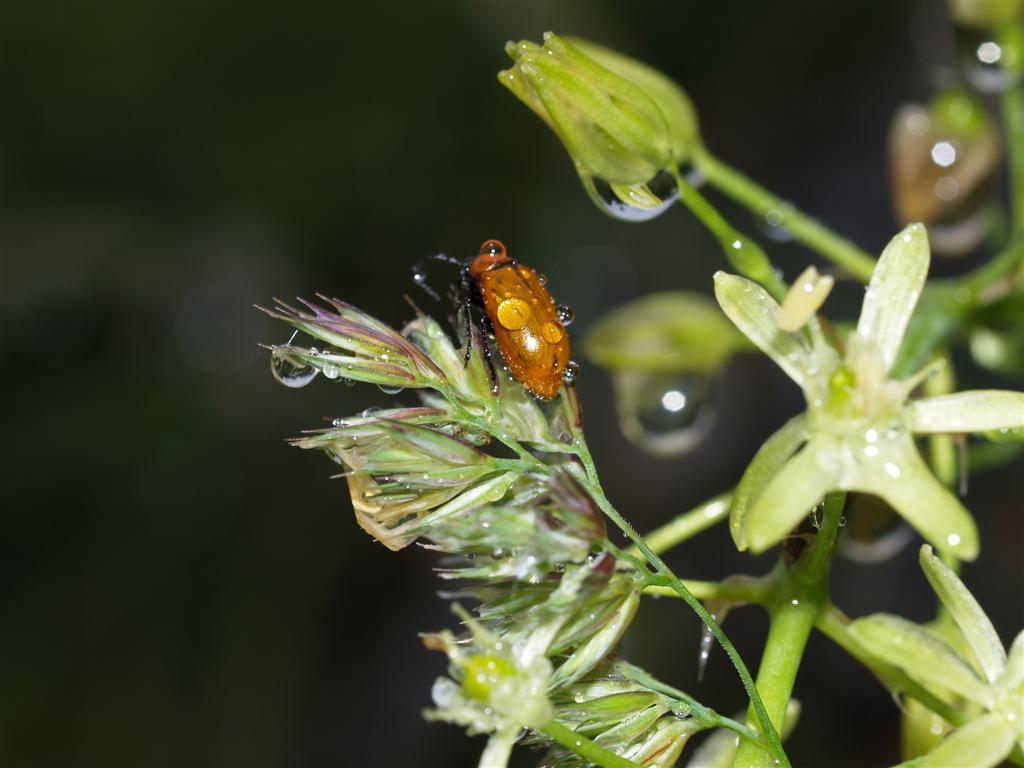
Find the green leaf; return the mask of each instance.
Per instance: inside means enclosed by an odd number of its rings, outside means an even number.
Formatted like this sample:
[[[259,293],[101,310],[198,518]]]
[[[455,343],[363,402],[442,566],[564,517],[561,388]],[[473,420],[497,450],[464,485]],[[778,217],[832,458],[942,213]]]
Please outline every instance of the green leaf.
[[[746,278],[717,271],[714,277],[716,298],[726,315],[756,346],[769,356],[798,384],[803,388],[808,376],[809,350],[799,335],[784,332],[778,328],[777,320],[780,309],[779,305],[761,286]]]
[[[973,390],[912,401],[905,410],[911,430],[920,433],[935,433],[940,432],[959,433],[1018,428],[1024,427],[1024,393],[1004,390]]]
[[[920,564],[931,586],[960,629],[978,660],[989,682],[994,682],[1006,667],[1007,657],[1002,644],[989,618],[955,573],[933,554],[931,547],[923,545],[919,554]]]
[[[756,499],[770,480],[792,456],[806,438],[806,414],[800,414],[792,419],[772,435],[759,449],[745,471],[735,491],[730,511],[730,531],[737,547],[741,552],[747,548],[745,525],[748,512]]]
[[[952,647],[932,630],[897,616],[886,614],[875,614],[850,623],[849,630],[868,652],[882,660],[900,667],[915,680],[923,685],[951,691],[989,708],[993,702],[992,691]]]
[[[613,370],[630,369],[664,372],[706,371],[720,368],[743,342],[742,338],[723,316],[713,300],[698,294],[683,292],[665,292],[652,294],[617,308],[600,319],[582,340],[584,355],[597,364]]]
[[[898,352],[906,329],[924,285],[929,266],[930,254],[927,234],[922,224],[911,224],[892,239],[881,254],[866,292],[856,332],[856,343],[878,352],[883,357],[886,372],[891,368]]]
[[[762,552],[783,538],[818,504],[826,493],[839,487],[842,465],[836,458],[835,447],[829,444],[829,439],[812,436],[810,441],[770,479],[745,516],[740,535],[754,554]]]
[[[999,765],[1011,750],[1015,739],[1012,727],[1008,723],[1004,714],[985,714],[972,721],[949,736],[935,749],[928,754],[900,764],[897,768],[950,768],[954,766],[969,766],[973,768],[993,768]]]
[[[880,497],[890,505],[928,541],[940,550],[962,560],[972,560],[977,557],[979,546],[977,529],[973,519],[957,498],[937,480],[921,458],[909,433],[904,432],[893,439],[884,439],[864,449],[872,448],[872,456],[864,458],[858,457],[848,467],[841,489],[871,493]]]

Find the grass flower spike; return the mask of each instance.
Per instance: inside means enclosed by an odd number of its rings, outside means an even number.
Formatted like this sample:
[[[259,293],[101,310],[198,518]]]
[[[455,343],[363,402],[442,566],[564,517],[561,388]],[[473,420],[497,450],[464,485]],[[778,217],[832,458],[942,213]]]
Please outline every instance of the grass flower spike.
[[[1024,393],[1002,391],[974,391],[918,400],[908,399],[917,385],[935,369],[927,367],[907,379],[896,380],[889,375],[926,278],[930,255],[924,226],[910,225],[891,241],[879,259],[866,293],[858,323],[842,356],[827,342],[815,318],[800,332],[787,332],[778,326],[779,306],[760,286],[742,277],[719,273],[715,277],[716,296],[727,316],[763,351],[771,357],[804,391],[808,409],[770,438],[756,455],[737,488],[730,519],[732,535],[739,548],[761,552],[780,540],[831,490],[858,491],[881,496],[935,547],[959,559],[976,558],[979,546],[975,523],[959,501],[931,474],[914,445],[914,434],[978,432],[1024,426]]]

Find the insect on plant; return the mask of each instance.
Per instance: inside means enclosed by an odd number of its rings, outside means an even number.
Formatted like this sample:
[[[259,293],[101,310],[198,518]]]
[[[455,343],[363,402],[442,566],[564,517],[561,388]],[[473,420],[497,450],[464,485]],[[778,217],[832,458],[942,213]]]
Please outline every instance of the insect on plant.
[[[425,263],[434,259],[460,266],[459,281],[455,289],[455,301],[461,312],[466,342],[464,365],[469,363],[472,347],[473,309],[477,310],[477,321],[482,340],[482,351],[489,370],[492,391],[497,393],[498,383],[488,339],[493,339],[504,362],[512,377],[538,398],[548,401],[556,396],[563,381],[572,382],[578,374],[578,365],[569,359],[570,347],[565,327],[573,321],[574,313],[568,305],[556,305],[546,287],[546,277],[509,256],[503,242],[491,238],[482,244],[477,255],[465,261],[440,253],[424,257],[413,269],[413,279],[436,300],[440,297],[426,282]]]

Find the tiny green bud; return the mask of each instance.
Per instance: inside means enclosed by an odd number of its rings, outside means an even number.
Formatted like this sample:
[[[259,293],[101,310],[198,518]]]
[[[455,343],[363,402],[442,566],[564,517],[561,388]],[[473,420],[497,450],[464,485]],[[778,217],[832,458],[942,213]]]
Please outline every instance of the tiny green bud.
[[[465,663],[462,687],[463,692],[466,696],[480,701],[487,702],[495,685],[516,675],[515,666],[508,660],[498,655],[477,655],[469,658]]]
[[[852,394],[856,383],[856,378],[853,372],[847,366],[840,366],[832,375],[829,381],[829,402],[834,405],[840,405],[848,401]]]

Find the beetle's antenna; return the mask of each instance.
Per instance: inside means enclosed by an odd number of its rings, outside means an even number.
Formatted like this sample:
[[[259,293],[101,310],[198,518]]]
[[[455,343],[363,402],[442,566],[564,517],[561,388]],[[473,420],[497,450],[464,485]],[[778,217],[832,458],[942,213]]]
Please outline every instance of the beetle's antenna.
[[[413,281],[418,285],[430,296],[436,301],[440,300],[439,293],[426,283],[426,264],[430,261],[442,261],[462,267],[463,263],[462,261],[443,253],[437,253],[428,255],[422,258],[413,266],[412,271]]]

